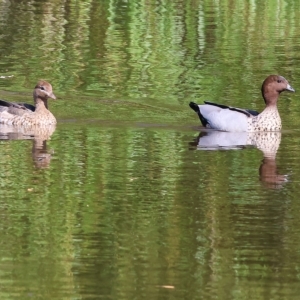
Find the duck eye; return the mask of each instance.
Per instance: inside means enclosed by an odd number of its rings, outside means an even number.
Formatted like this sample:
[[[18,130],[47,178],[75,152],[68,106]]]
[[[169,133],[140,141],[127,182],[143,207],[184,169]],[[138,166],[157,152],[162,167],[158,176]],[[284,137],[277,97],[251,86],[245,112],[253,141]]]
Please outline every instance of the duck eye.
[[[279,79],[278,78],[277,82],[280,83],[283,81]]]
[[[42,90],[45,90],[43,86],[40,86],[41,91]]]

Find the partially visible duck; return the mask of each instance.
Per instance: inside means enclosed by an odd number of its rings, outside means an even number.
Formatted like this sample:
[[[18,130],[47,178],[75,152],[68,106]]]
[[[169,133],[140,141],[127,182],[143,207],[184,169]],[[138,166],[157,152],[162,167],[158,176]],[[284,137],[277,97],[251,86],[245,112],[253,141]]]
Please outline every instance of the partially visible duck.
[[[0,100],[0,123],[3,124],[18,126],[34,126],[51,125],[56,124],[56,120],[52,113],[48,109],[48,98],[57,99],[53,93],[51,84],[44,80],[40,80],[35,87],[33,93],[34,105],[29,104],[25,103],[17,103]]]
[[[193,102],[190,102],[190,106],[198,115],[203,126],[207,128],[210,128],[222,131],[241,132],[264,131],[280,131],[282,127],[281,120],[277,107],[277,103],[280,93],[287,90],[288,91],[295,92],[295,91],[284,77],[277,75],[270,75],[263,82],[261,90],[266,106],[264,110],[260,113],[252,110],[237,108],[213,103],[205,101],[203,105],[199,105]]]

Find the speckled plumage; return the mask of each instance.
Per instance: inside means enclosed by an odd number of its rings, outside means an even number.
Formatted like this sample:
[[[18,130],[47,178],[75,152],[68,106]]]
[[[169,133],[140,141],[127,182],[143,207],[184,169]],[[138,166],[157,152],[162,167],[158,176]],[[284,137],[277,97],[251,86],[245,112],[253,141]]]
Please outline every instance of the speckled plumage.
[[[52,125],[56,124],[56,120],[52,113],[48,109],[48,98],[57,99],[53,93],[51,84],[43,80],[40,80],[35,87],[33,94],[34,102],[35,106],[29,104],[23,103],[16,103],[0,100],[0,123],[3,124],[17,126],[37,126]]]
[[[270,107],[266,107],[262,113],[261,113],[257,116],[249,118],[249,130],[247,131],[280,131],[282,127],[281,120],[277,107],[278,106],[272,106]]]
[[[34,139],[43,141],[46,140],[50,139],[51,136],[54,132],[56,128],[56,124],[43,126],[44,125],[30,126],[13,126],[4,124],[0,124],[0,140],[6,139],[11,140],[30,140]]]
[[[276,131],[280,131],[282,127],[281,120],[277,107],[278,98],[281,92],[286,90],[294,92],[294,89],[290,86],[288,82],[284,77],[277,75],[270,75],[264,80],[262,87],[262,93],[266,106],[266,107],[260,114],[251,110],[243,109],[207,102],[203,105],[199,105],[195,103],[191,102],[190,107],[197,112],[201,122],[204,127],[222,131],[241,132]]]

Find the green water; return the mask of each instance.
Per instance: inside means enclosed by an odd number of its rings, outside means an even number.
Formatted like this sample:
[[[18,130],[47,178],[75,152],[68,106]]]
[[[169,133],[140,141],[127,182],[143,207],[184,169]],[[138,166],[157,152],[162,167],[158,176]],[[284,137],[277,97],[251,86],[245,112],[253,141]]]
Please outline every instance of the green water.
[[[300,180],[299,155],[300,136],[299,69],[300,53],[299,49],[300,5],[297,1],[203,1],[199,0],[153,1],[36,1],[5,1],[0,2],[0,77],[0,99],[32,102],[32,90],[40,77],[52,83],[57,100],[50,102],[49,107],[58,120],[57,128],[48,141],[15,139],[17,135],[0,134],[0,167],[1,173],[0,214],[0,299],[247,299],[298,299],[300,291],[299,213],[300,209]],[[270,139],[262,146],[245,146],[226,151],[204,150],[199,146],[205,138],[197,116],[188,106],[189,101],[200,102],[207,100],[261,111],[264,105],[260,92],[261,83],[270,74],[279,74],[285,77],[296,90],[296,94],[282,93],[278,104],[284,130],[276,141]]]

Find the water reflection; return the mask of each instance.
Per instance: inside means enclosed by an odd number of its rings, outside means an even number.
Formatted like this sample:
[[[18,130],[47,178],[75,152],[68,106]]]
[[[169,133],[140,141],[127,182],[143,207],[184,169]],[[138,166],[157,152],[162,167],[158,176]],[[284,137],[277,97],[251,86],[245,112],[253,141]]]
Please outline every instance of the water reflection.
[[[286,181],[287,183],[287,175],[278,174],[276,162],[276,155],[280,145],[281,139],[281,132],[232,132],[210,131],[202,131],[194,141],[189,144],[199,150],[234,150],[243,149],[247,147],[254,147],[262,151],[264,157],[260,166],[259,169],[260,180],[269,188],[281,188]]]
[[[55,125],[44,127],[39,126],[37,127],[31,126],[33,127],[23,127],[4,125],[0,125],[0,140],[32,140],[32,156],[34,164],[37,168],[45,168],[49,166],[51,159],[52,151],[47,150],[47,139],[48,141],[55,130]]]
[[[32,156],[34,164],[37,168],[44,168],[49,167],[53,151],[47,149],[47,141],[45,140],[34,139],[33,141],[32,150]]]

